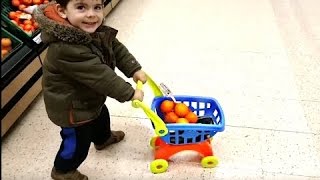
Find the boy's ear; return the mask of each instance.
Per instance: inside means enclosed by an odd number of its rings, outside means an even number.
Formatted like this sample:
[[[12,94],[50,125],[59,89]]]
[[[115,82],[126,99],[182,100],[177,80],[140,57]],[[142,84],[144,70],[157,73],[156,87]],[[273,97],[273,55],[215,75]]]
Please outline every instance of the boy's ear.
[[[65,8],[61,7],[61,5],[59,4],[55,5],[57,6],[57,11],[60,17],[64,18],[65,20],[67,17],[67,16],[65,12]]]

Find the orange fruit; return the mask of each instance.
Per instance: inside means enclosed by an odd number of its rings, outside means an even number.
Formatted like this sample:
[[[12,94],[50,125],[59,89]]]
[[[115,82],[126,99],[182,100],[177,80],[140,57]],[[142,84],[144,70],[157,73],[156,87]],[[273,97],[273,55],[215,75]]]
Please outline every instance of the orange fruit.
[[[11,20],[17,18],[17,13],[13,11],[9,12],[9,15],[8,15]]]
[[[3,47],[7,47],[11,46],[12,43],[10,38],[1,38],[1,46]]]
[[[175,106],[174,110],[175,114],[176,114],[180,117],[184,117],[188,114],[190,110],[189,110],[188,106],[183,103],[177,103]]]
[[[160,108],[161,112],[166,113],[173,111],[175,104],[173,101],[167,100],[165,100],[161,103]]]
[[[28,5],[30,5],[34,2],[31,0],[22,0],[23,4]]]
[[[20,1],[18,0],[12,0],[12,5],[16,7],[18,7],[20,5]]]
[[[166,114],[165,117],[164,121],[167,123],[176,123],[179,118],[174,112],[170,112]]]
[[[18,26],[20,23],[20,19],[18,17],[13,20],[14,21],[15,21]],[[19,14],[19,16],[20,16],[20,15]]]
[[[1,47],[3,51],[4,50],[11,51],[12,49],[12,47],[11,46],[7,46],[5,47]]]
[[[42,4],[42,0],[33,0],[33,4],[39,5]]]
[[[1,57],[3,58],[4,57],[9,53],[8,50],[2,49],[1,52]]]
[[[33,24],[31,20],[24,20],[23,23],[25,25],[29,24],[32,25]]]
[[[190,111],[185,117],[190,123],[197,123],[198,119],[197,115],[193,112]]]
[[[19,24],[20,29],[24,30],[24,24]]]
[[[175,122],[177,123],[181,123],[186,124],[190,122],[185,118],[177,118],[179,119]]]
[[[25,24],[23,28],[23,29],[27,31],[31,31],[33,28],[34,27],[30,24]]]
[[[27,6],[24,4],[20,4],[18,7],[19,10],[23,11]]]

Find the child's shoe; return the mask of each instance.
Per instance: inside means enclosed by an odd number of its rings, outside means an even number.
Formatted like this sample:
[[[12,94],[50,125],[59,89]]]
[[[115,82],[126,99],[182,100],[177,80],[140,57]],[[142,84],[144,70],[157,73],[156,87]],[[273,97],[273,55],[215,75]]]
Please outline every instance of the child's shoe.
[[[118,143],[119,142],[124,139],[125,133],[122,131],[111,131],[111,137],[110,135],[109,139],[106,140],[106,142],[100,145],[94,145],[96,150],[102,150],[108,146],[112,144]]]
[[[82,174],[77,170],[72,171],[65,173],[63,173],[56,171],[55,167],[53,167],[51,174],[52,179],[57,180],[88,180],[88,177],[87,176]]]

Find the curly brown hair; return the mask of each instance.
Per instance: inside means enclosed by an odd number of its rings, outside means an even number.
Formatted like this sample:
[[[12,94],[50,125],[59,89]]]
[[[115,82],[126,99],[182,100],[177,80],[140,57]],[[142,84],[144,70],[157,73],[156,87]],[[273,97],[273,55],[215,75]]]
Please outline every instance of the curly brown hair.
[[[67,4],[72,0],[54,0],[56,3],[60,4],[61,7],[66,8]],[[103,4],[105,1],[110,2],[110,0],[101,0]]]

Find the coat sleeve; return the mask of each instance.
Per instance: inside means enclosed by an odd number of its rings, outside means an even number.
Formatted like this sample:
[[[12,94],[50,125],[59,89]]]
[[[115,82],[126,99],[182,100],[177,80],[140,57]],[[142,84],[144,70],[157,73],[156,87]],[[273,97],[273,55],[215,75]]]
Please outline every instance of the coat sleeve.
[[[116,67],[129,78],[132,77],[135,72],[141,69],[141,65],[139,63],[135,58],[121,42],[116,38],[115,39],[113,42],[113,50],[115,55],[116,61]]]
[[[91,88],[97,92],[113,98],[120,102],[130,101],[135,91],[129,82],[127,82],[119,76],[107,65],[102,63],[99,57],[92,53],[88,47],[81,45],[66,45],[60,44],[60,47],[57,48],[57,53],[56,66],[60,69],[62,73],[70,78]]]

